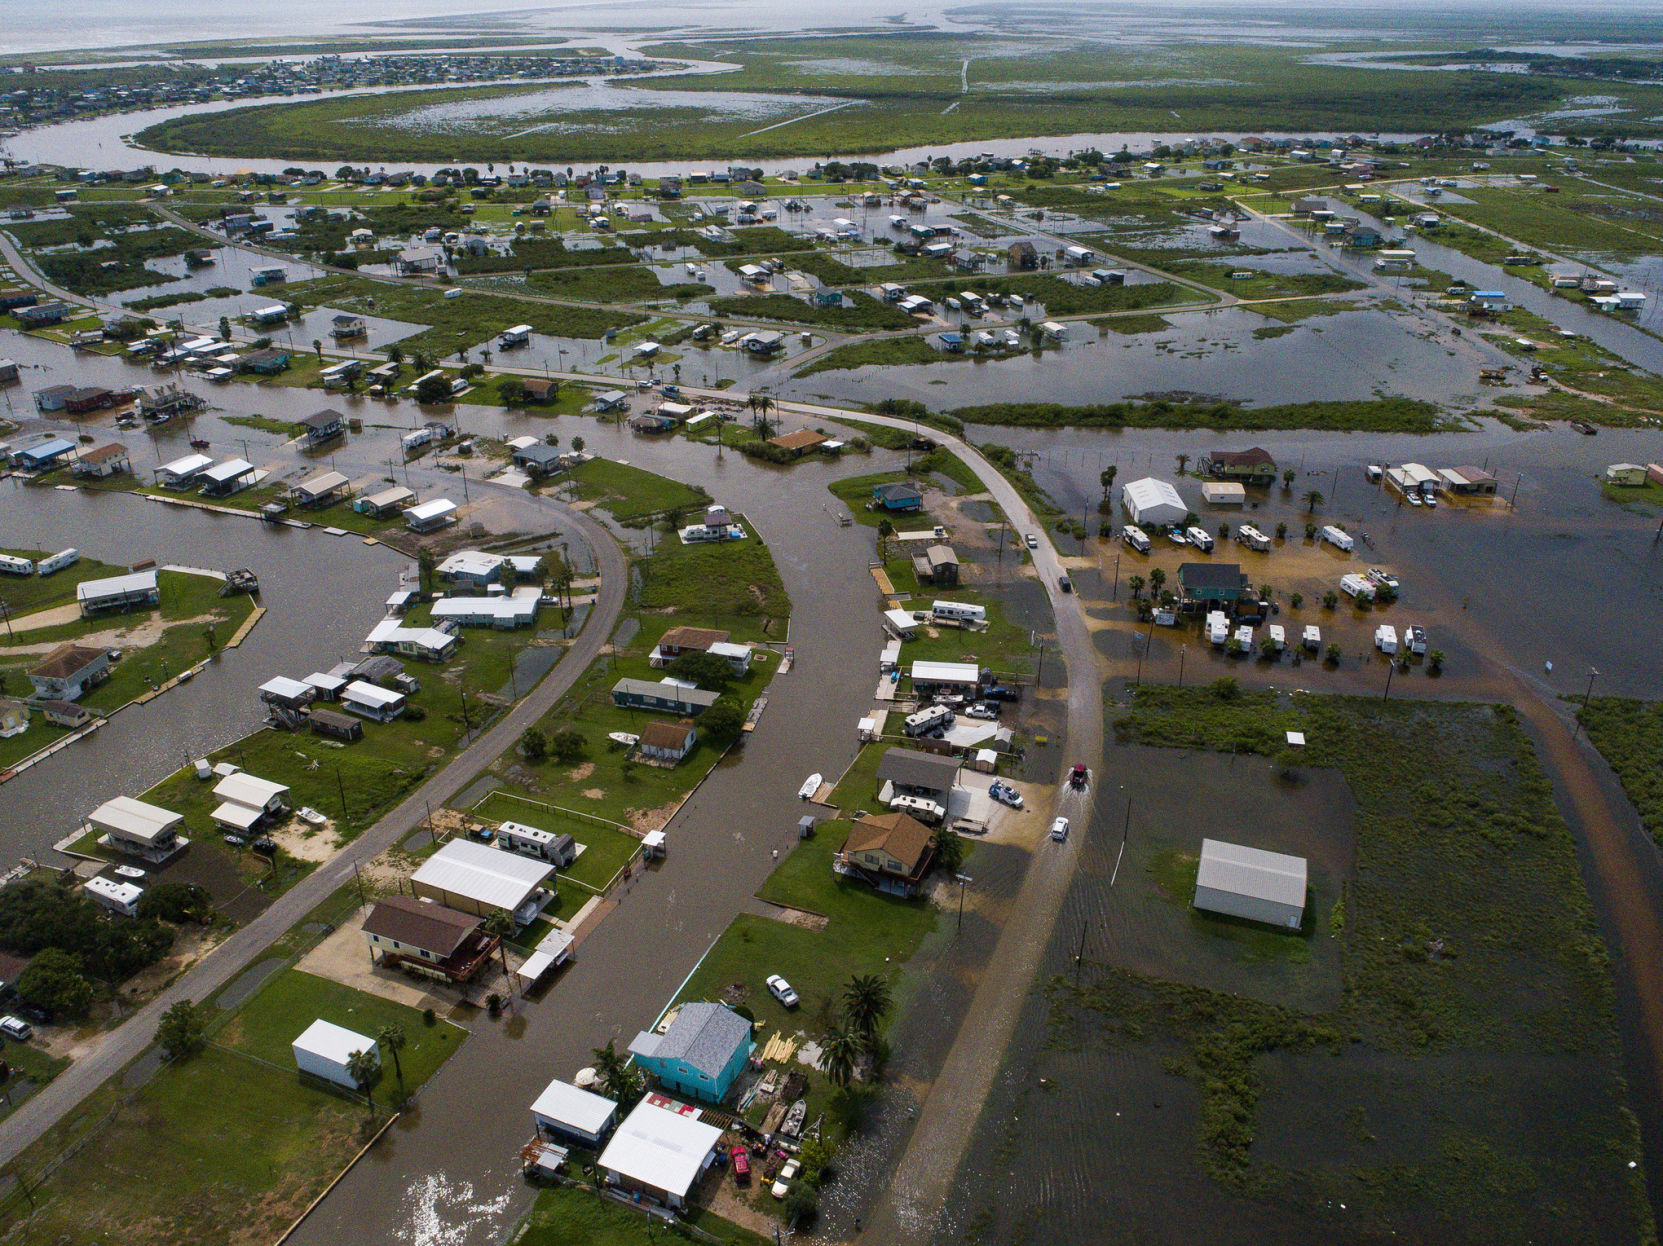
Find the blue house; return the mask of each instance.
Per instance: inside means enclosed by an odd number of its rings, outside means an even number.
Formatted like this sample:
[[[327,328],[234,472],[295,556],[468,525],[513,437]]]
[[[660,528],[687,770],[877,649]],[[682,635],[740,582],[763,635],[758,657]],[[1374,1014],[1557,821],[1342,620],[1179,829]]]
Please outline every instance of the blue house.
[[[695,716],[715,703],[719,694],[672,678],[666,678],[657,683],[641,679],[626,678],[618,680],[611,691],[615,705],[624,708],[673,713],[682,716]]]
[[[908,483],[898,482],[874,486],[872,495],[874,503],[882,509],[895,512],[906,511],[919,511],[922,507],[922,495],[919,489]]]
[[[56,438],[17,450],[12,453],[12,462],[24,470],[37,470],[60,465],[60,461],[73,452],[76,444],[60,438]]]
[[[840,290],[824,287],[815,290],[813,294],[814,307],[842,307],[844,295]]]
[[[722,1103],[753,1050],[750,1022],[720,1003],[696,1002],[683,1005],[666,1032],[661,1035],[641,1031],[628,1047],[636,1065],[670,1091],[711,1103]]]

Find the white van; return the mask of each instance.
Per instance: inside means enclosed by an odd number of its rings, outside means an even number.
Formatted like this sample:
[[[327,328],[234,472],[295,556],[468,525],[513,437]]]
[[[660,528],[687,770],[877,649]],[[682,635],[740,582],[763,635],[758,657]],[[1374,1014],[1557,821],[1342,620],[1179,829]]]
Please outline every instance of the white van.
[[[78,562],[80,558],[78,550],[74,548],[68,548],[39,561],[36,567],[38,575],[46,576],[70,566]]]
[[[1127,525],[1123,527],[1122,536],[1125,543],[1140,553],[1149,553],[1151,546],[1150,539],[1142,529],[1135,525]]]
[[[1343,577],[1340,582],[1341,590],[1353,598],[1361,602],[1372,602],[1375,597],[1375,586],[1363,576],[1351,574]]]
[[[1384,654],[1389,655],[1396,654],[1398,647],[1398,638],[1395,628],[1389,624],[1380,624],[1376,630],[1374,640],[1377,649]]]

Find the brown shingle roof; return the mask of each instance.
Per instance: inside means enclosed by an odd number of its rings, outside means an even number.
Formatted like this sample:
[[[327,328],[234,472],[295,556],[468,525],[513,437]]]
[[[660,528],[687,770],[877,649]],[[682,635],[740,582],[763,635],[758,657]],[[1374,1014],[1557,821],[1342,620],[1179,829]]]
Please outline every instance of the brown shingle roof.
[[[106,650],[66,643],[51,651],[42,662],[30,674],[46,678],[64,678],[72,675],[104,656]]]
[[[914,873],[930,850],[932,833],[929,828],[906,814],[894,813],[861,819],[853,824],[844,847],[846,853],[877,850],[885,852],[900,861],[908,875]]]
[[[666,631],[661,638],[660,645],[669,648],[693,649],[706,652],[713,644],[727,641],[730,635],[726,630],[700,628],[685,626],[676,626]]]
[[[364,921],[363,928],[366,935],[376,935],[429,952],[441,958],[450,957],[480,923],[479,917],[462,913],[439,904],[403,896],[392,896],[379,901]]]
[[[1275,460],[1267,451],[1259,447],[1252,447],[1241,451],[1229,451],[1217,450],[1210,452],[1208,457],[1213,463],[1223,466],[1254,466],[1263,465],[1274,468]]]
[[[79,455],[79,461],[84,464],[95,465],[116,457],[126,456],[127,452],[126,447],[119,443],[109,443]]]
[[[647,723],[640,733],[639,744],[642,748],[652,748],[672,750],[679,750],[685,747],[689,737],[695,730],[692,724],[683,724],[657,720]]]
[[[769,444],[788,450],[805,450],[828,440],[825,436],[811,429],[804,429],[796,432],[776,437],[770,440]]]

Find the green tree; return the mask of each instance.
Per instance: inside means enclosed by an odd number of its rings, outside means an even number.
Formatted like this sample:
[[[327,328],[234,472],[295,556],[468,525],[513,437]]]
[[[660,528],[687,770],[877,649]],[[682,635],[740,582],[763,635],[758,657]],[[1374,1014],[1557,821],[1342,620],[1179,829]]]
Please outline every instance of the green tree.
[[[587,754],[587,740],[581,733],[570,727],[566,727],[555,731],[548,741],[549,750],[556,761],[563,765],[574,765],[583,761]]]
[[[1276,538],[1279,542],[1286,540],[1288,532],[1288,524],[1284,521],[1277,523],[1275,531]]]
[[[1114,465],[1110,465],[1101,470],[1099,478],[1103,493],[1103,501],[1109,501],[1118,468]]]
[[[1302,495],[1302,501],[1306,504],[1308,513],[1314,513],[1316,508],[1323,505],[1326,499],[1320,491],[1311,490]]]
[[[1284,490],[1290,491],[1297,476],[1295,469],[1289,468],[1284,470],[1281,477]]]
[[[1178,476],[1182,476],[1186,474],[1187,466],[1191,456],[1186,453],[1180,453],[1175,456]]]
[[[435,555],[430,548],[423,546],[418,551],[417,557],[420,587],[423,593],[431,593],[433,589],[433,576],[437,564]]]
[[[822,1039],[820,1044],[822,1067],[830,1081],[837,1087],[846,1088],[850,1084],[856,1064],[865,1050],[863,1041],[853,1031],[842,1026],[834,1026]]]
[[[573,436],[571,443],[573,451],[580,454],[583,452],[586,442],[582,436]]]
[[[318,361],[322,362],[322,344],[321,339],[315,339],[311,342]]]
[[[206,1046],[206,1010],[186,999],[175,1003],[166,1011],[158,1025],[155,1040],[168,1060],[177,1060],[196,1053]]]
[[[151,918],[178,923],[186,921],[206,922],[211,918],[213,910],[210,896],[206,889],[196,884],[169,881],[158,883],[146,889],[138,902],[137,911],[140,918]]]
[[[219,335],[222,341],[229,342],[232,336],[231,323],[228,316],[221,316],[219,322]]]
[[[1328,590],[1323,594],[1322,601],[1323,607],[1328,610],[1332,610],[1336,608],[1338,603],[1338,594],[1332,590]]]
[[[516,929],[514,921],[510,914],[504,909],[499,908],[487,916],[481,924],[482,931],[498,940],[502,966],[506,983],[512,988],[512,979],[506,952],[507,941],[512,937]]]
[[[392,1057],[402,1098],[404,1091],[404,1083],[401,1064],[400,1053],[407,1044],[407,1036],[402,1026],[395,1024],[384,1025],[378,1032],[377,1039],[379,1046],[385,1048]]]
[[[1134,574],[1128,577],[1128,587],[1134,600],[1140,597],[1144,588],[1146,583],[1145,579],[1142,575]]]
[[[447,403],[451,398],[451,382],[443,376],[426,376],[418,383],[415,393],[416,402],[428,405]]]
[[[1150,571],[1149,579],[1152,595],[1158,595],[1167,581],[1167,574],[1164,569],[1157,567]]]
[[[1440,674],[1445,660],[1444,650],[1434,649],[1427,654],[1427,668],[1429,674]]]
[[[84,1018],[90,1010],[93,1000],[93,989],[84,974],[82,958],[60,948],[48,947],[36,953],[27,966],[19,973],[16,985],[20,995],[53,1015],[76,1020]]]
[[[628,1055],[617,1053],[614,1040],[609,1040],[604,1047],[593,1049],[592,1056],[598,1083],[603,1093],[623,1106],[630,1106],[644,1094],[644,1078],[640,1070],[631,1065]]]
[[[1290,597],[1289,601],[1292,609],[1297,610],[1301,608],[1304,600],[1304,595],[1299,592],[1294,592]]]
[[[1307,541],[1312,541],[1316,538],[1317,526],[1313,523],[1308,522],[1304,526],[1304,536]]]
[[[375,1047],[369,1047],[352,1053],[347,1062],[347,1072],[365,1099],[370,1111],[374,1113],[374,1102],[370,1092],[379,1067],[379,1060]]]
[[[849,1029],[870,1048],[876,1037],[883,1021],[890,1011],[893,1003],[890,987],[886,980],[875,974],[853,975],[844,988],[842,1000],[843,1017]]]
[[[700,717],[700,725],[708,736],[717,741],[730,741],[741,733],[745,718],[745,711],[741,699],[732,693],[723,693]]]
[[[666,667],[669,674],[693,682],[700,687],[721,691],[728,687],[735,678],[734,670],[725,658],[711,653],[694,651],[681,654]]]
[[[1325,655],[1327,663],[1331,666],[1337,666],[1343,656],[1343,652],[1339,643],[1330,643],[1326,648]]]
[[[539,727],[532,726],[522,736],[520,742],[520,751],[527,761],[535,765],[545,760],[548,754],[548,743],[546,737]]]

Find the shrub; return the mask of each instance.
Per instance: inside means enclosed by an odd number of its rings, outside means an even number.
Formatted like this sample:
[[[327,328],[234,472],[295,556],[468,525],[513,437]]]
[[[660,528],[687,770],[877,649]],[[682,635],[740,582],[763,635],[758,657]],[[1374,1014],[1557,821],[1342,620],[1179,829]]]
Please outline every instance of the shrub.
[[[92,988],[83,973],[81,958],[58,948],[47,948],[37,954],[18,976],[17,988],[20,995],[53,1015],[74,1019],[84,1018],[90,1010],[93,998]]]

